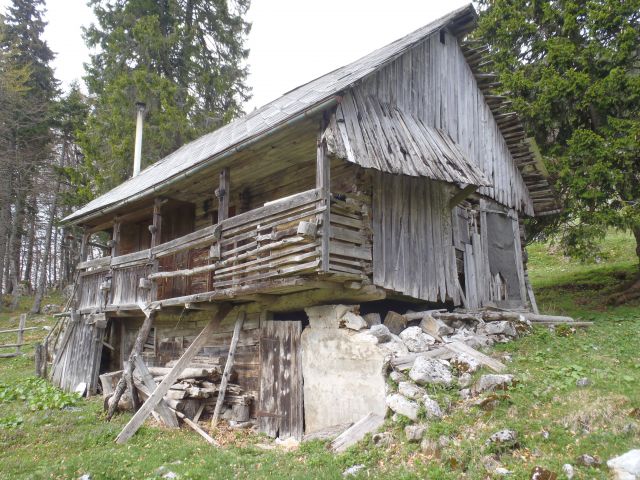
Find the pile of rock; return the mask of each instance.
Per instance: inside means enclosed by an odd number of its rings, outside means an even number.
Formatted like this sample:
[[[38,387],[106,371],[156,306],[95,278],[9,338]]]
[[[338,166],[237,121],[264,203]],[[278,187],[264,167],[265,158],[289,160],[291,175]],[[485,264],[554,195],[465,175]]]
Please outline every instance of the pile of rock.
[[[424,422],[442,417],[444,409],[428,392],[430,386],[439,385],[448,388],[458,388],[463,399],[474,397],[484,392],[506,389],[515,382],[512,375],[495,373],[481,376],[473,385],[472,375],[484,365],[500,373],[506,368],[502,363],[482,353],[476,349],[512,340],[529,331],[531,325],[524,314],[508,311],[447,312],[443,310],[400,313],[389,311],[382,322],[381,314],[375,313],[361,315],[357,306],[333,305],[307,309],[311,328],[337,331],[327,338],[338,339],[337,330],[348,332],[349,343],[374,345],[386,360],[383,374],[392,381],[386,381],[385,406],[397,417],[401,415],[416,423],[405,428],[408,441],[420,441],[426,429]],[[355,348],[349,353],[357,357],[371,351],[371,347],[359,350]],[[342,348],[340,355],[344,356],[347,349]]]

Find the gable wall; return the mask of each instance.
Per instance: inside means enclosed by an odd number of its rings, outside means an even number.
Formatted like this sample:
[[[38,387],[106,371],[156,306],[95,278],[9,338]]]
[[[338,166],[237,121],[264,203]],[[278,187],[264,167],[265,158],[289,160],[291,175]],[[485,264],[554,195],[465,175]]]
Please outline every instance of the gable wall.
[[[408,52],[366,79],[357,88],[367,95],[375,95],[382,101],[396,105],[405,111],[414,114],[427,124],[446,131],[459,145],[468,158],[482,169],[493,184],[494,188],[483,188],[478,191],[502,204],[533,216],[533,205],[523,180],[508,150],[506,143],[465,59],[455,37],[447,33],[444,45],[440,41],[440,35],[434,34]]]

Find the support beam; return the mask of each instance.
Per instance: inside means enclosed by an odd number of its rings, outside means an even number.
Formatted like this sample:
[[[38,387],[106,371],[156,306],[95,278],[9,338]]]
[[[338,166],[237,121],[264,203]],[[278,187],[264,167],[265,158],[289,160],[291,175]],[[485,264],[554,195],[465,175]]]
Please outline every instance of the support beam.
[[[223,168],[219,177],[219,186],[215,193],[215,194],[218,199],[218,224],[229,217],[229,204],[230,182],[230,175],[229,168]]]
[[[209,339],[210,335],[217,330],[220,324],[230,311],[232,307],[230,303],[221,303],[219,309],[209,322],[191,344],[177,362],[171,371],[165,377],[142,406],[130,420],[120,433],[116,439],[116,443],[122,444],[132,437],[144,422],[147,417],[154,409],[175,382],[181,373],[205,344]]]
[[[211,422],[211,428],[215,428],[217,424],[223,404],[227,386],[234,362],[235,352],[246,315],[246,311],[241,311],[238,315],[235,325],[227,359],[219,388],[217,400]]]
[[[479,188],[475,185],[467,185],[463,188],[452,197],[448,203],[449,209],[452,209],[471,195]]]
[[[86,260],[88,256],[88,249],[89,239],[91,235],[91,233],[85,228],[84,227],[81,240],[80,253],[80,261],[82,262],[86,261]]]
[[[160,198],[156,198],[154,201],[153,213],[152,218],[152,225],[150,226],[151,238],[151,248],[155,247],[161,243],[162,227],[162,219],[161,210],[162,206],[165,201]]]
[[[113,258],[119,255],[120,250],[121,228],[121,222],[119,217],[115,217],[113,225],[113,231],[111,241],[111,257]]]
[[[107,416],[107,422],[111,419],[115,412],[119,401],[126,388],[127,378],[132,375],[133,367],[133,360],[135,356],[142,353],[143,347],[146,340],[149,335],[153,321],[156,313],[147,307],[140,306],[146,317],[138,333],[129,357],[129,361],[125,366],[123,374],[116,387],[113,395],[109,401]]]
[[[321,269],[324,273],[329,271],[329,250],[330,228],[330,161],[326,142],[323,138],[323,133],[326,126],[324,118],[320,124],[320,130],[318,134],[317,145],[316,170],[316,188],[320,191],[322,203],[325,208],[321,215],[322,221],[321,231],[322,235],[321,242]]]

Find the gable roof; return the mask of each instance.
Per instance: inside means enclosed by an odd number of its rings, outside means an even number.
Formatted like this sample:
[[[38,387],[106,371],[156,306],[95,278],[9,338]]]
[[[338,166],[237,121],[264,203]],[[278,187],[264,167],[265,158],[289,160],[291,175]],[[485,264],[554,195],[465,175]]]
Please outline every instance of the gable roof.
[[[445,27],[455,34],[462,34],[475,24],[477,14],[470,4],[456,10],[394,42],[363,57],[284,94],[279,98],[245,116],[230,123],[183,146],[108,192],[93,200],[64,219],[63,222],[76,222],[114,209],[149,195],[171,180],[205,164],[209,165],[245,143],[284,126],[291,121],[313,111],[327,103],[335,103],[334,97],[342,91],[399,56],[426,37]]]

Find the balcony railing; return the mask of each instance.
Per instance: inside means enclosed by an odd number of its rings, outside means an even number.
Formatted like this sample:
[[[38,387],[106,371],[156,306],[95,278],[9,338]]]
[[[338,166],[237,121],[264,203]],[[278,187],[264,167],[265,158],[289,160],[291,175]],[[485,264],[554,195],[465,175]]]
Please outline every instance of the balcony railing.
[[[166,304],[236,296],[241,292],[267,293],[288,288],[303,277],[322,272],[344,276],[364,276],[371,272],[371,248],[368,221],[368,208],[357,198],[332,199],[330,217],[321,191],[315,189],[284,198],[149,249],[129,254],[83,262],[78,265],[79,281],[76,296],[76,309],[83,311],[129,309],[156,299]],[[326,224],[331,224],[331,234],[326,238]]]

